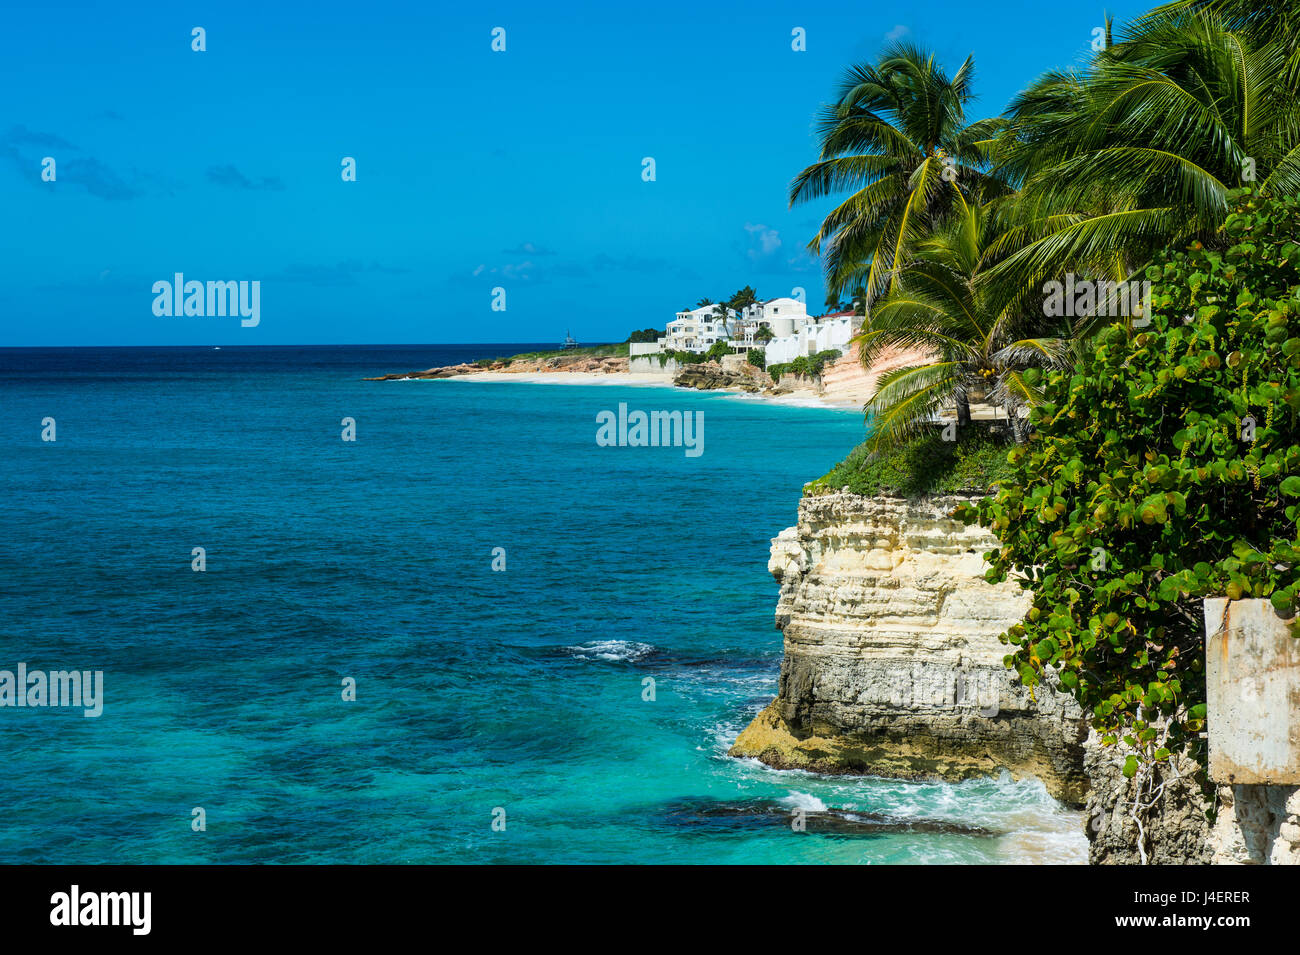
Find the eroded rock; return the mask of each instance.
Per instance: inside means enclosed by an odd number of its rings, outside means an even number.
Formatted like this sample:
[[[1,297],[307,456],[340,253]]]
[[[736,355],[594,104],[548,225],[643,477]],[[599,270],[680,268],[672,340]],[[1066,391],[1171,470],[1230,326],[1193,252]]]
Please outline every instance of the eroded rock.
[[[798,524],[773,540],[769,569],[781,584],[775,623],[785,636],[778,697],[738,736],[731,755],[756,757],[776,767],[909,778],[961,779],[1009,770],[1016,777],[1039,777],[1055,797],[1073,806],[1082,804],[1089,786],[1082,762],[1087,726],[1073,700],[1044,687],[1031,694],[1001,662],[1008,651],[997,635],[1024,617],[1030,598],[1013,583],[990,585],[984,578],[984,552],[996,546],[988,532],[950,517],[961,497],[937,497],[920,500],[836,493],[802,499]]]

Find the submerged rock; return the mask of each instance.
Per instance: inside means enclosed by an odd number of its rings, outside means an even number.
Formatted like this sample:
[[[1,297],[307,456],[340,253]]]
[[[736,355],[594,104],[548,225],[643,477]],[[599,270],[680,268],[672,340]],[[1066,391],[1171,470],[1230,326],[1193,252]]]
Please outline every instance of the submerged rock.
[[[830,809],[805,810],[803,821],[807,832],[846,837],[859,837],[903,833],[952,834],[986,837],[994,837],[1003,834],[998,831],[948,820],[931,818],[899,818],[880,813]],[[715,831],[722,830],[749,830],[776,826],[790,828],[793,808],[769,801],[729,802],[714,800],[683,800],[663,807],[662,820],[671,826]]]

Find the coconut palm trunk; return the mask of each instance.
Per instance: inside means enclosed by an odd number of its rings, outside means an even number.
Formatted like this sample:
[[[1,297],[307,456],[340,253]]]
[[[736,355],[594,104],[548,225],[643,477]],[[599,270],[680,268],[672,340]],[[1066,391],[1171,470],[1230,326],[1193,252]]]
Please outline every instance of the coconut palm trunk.
[[[959,430],[973,423],[971,399],[1006,409],[1009,417],[1019,408],[1038,400],[1031,370],[1062,365],[1069,357],[1063,329],[1052,325],[1041,312],[1028,307],[1025,291],[986,279],[995,259],[993,252],[1005,232],[1006,222],[992,203],[985,207],[969,206],[914,244],[902,283],[879,300],[873,308],[870,326],[856,339],[866,363],[890,349],[918,350],[933,357],[927,362],[883,373],[866,410],[874,415],[872,450],[883,450],[933,426],[935,416],[954,406]]]
[[[956,419],[959,428],[964,427],[970,424],[972,420],[970,404],[967,397],[964,393],[956,396]]]

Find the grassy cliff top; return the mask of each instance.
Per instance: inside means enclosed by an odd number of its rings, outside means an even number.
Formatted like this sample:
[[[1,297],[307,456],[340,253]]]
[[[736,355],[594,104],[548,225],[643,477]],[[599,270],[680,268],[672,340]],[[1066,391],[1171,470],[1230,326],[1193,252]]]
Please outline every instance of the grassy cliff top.
[[[525,361],[557,357],[587,358],[612,356],[619,357],[629,356],[629,346],[627,342],[622,343],[586,346],[581,346],[569,349],[558,349],[517,354],[509,357],[511,361],[521,360]]]
[[[873,496],[881,493],[912,498],[934,495],[967,493],[982,494],[1007,477],[1012,470],[1006,459],[1012,445],[1000,435],[978,425],[963,429],[958,441],[944,441],[938,431],[911,440],[898,448],[876,455],[870,455],[864,442],[821,478],[804,486],[805,496],[837,492],[846,487],[853,493]]]

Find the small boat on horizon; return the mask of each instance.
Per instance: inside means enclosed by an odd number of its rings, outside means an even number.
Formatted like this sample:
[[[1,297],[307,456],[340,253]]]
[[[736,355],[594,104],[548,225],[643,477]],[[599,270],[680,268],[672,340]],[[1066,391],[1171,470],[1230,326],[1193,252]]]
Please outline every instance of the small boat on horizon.
[[[573,349],[579,347],[579,343],[572,337],[570,332],[566,329],[566,337],[561,346],[563,350]]]

